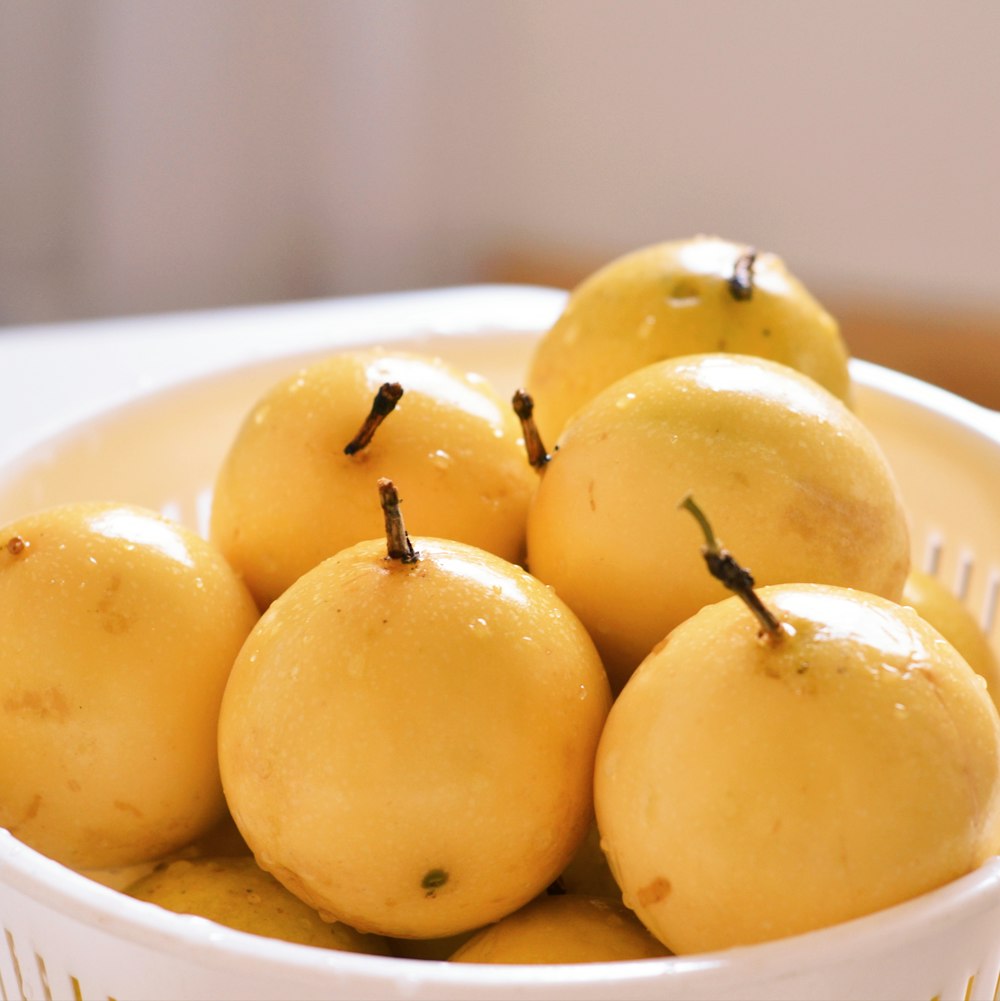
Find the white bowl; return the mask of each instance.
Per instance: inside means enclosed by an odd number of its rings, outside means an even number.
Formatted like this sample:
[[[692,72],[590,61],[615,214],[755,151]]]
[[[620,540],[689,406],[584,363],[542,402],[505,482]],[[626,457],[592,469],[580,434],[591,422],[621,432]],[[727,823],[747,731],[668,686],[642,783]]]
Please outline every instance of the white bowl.
[[[350,999],[640,999],[972,998],[994,1001],[1000,993],[1000,858],[935,892],[880,913],[795,938],[702,956],[583,966],[490,967],[344,954],[260,938],[141,903],[48,860],[0,830],[0,998]],[[21,380],[0,401],[0,523],[50,502],[103,498],[154,506],[204,532],[213,477],[238,424],[255,399],[279,377],[318,355],[360,344],[403,342],[410,349],[436,353],[487,376],[502,394],[518,387],[538,332],[550,325],[565,299],[554,290],[487,286],[48,329],[11,331],[0,337],[0,367],[45,376],[48,394]],[[978,615],[995,645],[1000,629],[996,613],[1000,588],[1000,422],[996,414],[898,373],[854,360],[858,413],[875,432],[896,471],[912,518],[915,563],[943,576]]]

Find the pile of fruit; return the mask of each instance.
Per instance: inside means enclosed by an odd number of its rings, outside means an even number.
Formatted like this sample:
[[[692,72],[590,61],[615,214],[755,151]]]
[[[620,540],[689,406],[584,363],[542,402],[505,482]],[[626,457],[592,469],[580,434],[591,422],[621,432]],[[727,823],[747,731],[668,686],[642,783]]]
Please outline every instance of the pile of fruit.
[[[474,963],[586,962],[692,953],[789,936],[876,911],[947,883],[1000,851],[1000,682],[995,656],[969,612],[938,582],[912,569],[905,501],[877,441],[853,410],[847,354],[836,323],[776,256],[716,238],[699,237],[636,250],[584,280],[538,346],[514,398],[439,359],[376,348],[335,354],[281,382],[252,406],[216,477],[208,539],[135,505],[87,501],[29,513],[0,530],[0,826],[64,865],[122,885],[131,896],[248,931],[335,949]]]

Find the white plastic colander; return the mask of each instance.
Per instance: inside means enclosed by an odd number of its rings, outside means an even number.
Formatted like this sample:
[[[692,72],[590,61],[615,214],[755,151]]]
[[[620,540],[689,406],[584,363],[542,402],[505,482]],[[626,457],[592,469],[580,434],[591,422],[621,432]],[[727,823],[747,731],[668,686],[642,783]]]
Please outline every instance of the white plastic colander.
[[[618,964],[530,967],[460,965],[339,953],[260,938],[132,900],[36,853],[0,829],[0,1000],[33,998],[140,999],[463,999],[716,999],[975,999],[1000,999],[1000,858],[933,893],[868,917],[790,939],[706,955]],[[0,363],[8,378],[0,404],[0,524],[46,503],[109,497],[152,506],[204,532],[214,472],[250,404],[277,379],[318,355],[361,344],[404,342],[410,349],[433,352],[487,376],[501,393],[512,392],[523,377],[536,335],[553,321],[565,299],[560,291],[485,285],[480,287],[18,331],[0,331]],[[855,360],[856,410],[877,435],[897,474],[911,516],[915,564],[941,576],[977,614],[995,647],[1000,645],[1000,415],[895,372]]]

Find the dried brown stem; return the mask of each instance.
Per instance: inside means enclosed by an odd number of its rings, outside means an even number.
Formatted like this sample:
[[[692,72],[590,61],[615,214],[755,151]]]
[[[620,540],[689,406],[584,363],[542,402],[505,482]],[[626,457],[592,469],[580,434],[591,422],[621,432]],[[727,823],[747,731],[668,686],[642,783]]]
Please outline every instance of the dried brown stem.
[[[517,389],[514,394],[512,400],[513,409],[521,423],[529,464],[537,470],[542,470],[551,458],[544,445],[533,416],[534,404],[533,399],[528,392],[522,389]]]
[[[400,499],[397,491],[391,480],[383,477],[378,480],[380,500],[384,515],[387,544],[387,554],[390,559],[398,560],[403,563],[414,563],[420,557],[413,547],[405,528],[400,508]]]
[[[750,248],[738,258],[735,263],[733,273],[729,280],[729,289],[733,298],[738,301],[747,301],[752,298],[754,287],[754,279],[753,270],[757,254],[755,248]]]
[[[372,439],[375,432],[385,418],[394,408],[403,394],[403,390],[400,384],[387,382],[380,387],[374,398],[371,409],[355,437],[344,447],[344,454],[352,455],[366,447]]]

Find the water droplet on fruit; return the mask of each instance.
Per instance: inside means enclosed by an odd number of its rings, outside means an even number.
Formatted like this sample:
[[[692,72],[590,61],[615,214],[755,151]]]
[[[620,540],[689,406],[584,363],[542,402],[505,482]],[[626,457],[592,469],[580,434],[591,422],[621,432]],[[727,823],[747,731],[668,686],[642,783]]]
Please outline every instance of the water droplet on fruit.
[[[448,467],[452,460],[450,455],[443,450],[439,449],[429,455],[428,458],[432,465],[440,469],[444,469]]]
[[[269,404],[263,404],[254,411],[253,420],[255,424],[260,425],[264,423],[267,419],[271,408]]]
[[[584,684],[579,685],[578,698],[581,701],[585,700],[588,696],[589,693],[587,688]]]
[[[616,408],[623,410],[630,406],[636,398],[636,394],[633,392],[629,392],[617,400],[615,404]]]
[[[484,617],[478,617],[468,625],[471,630],[480,632],[489,630],[489,623]]]

